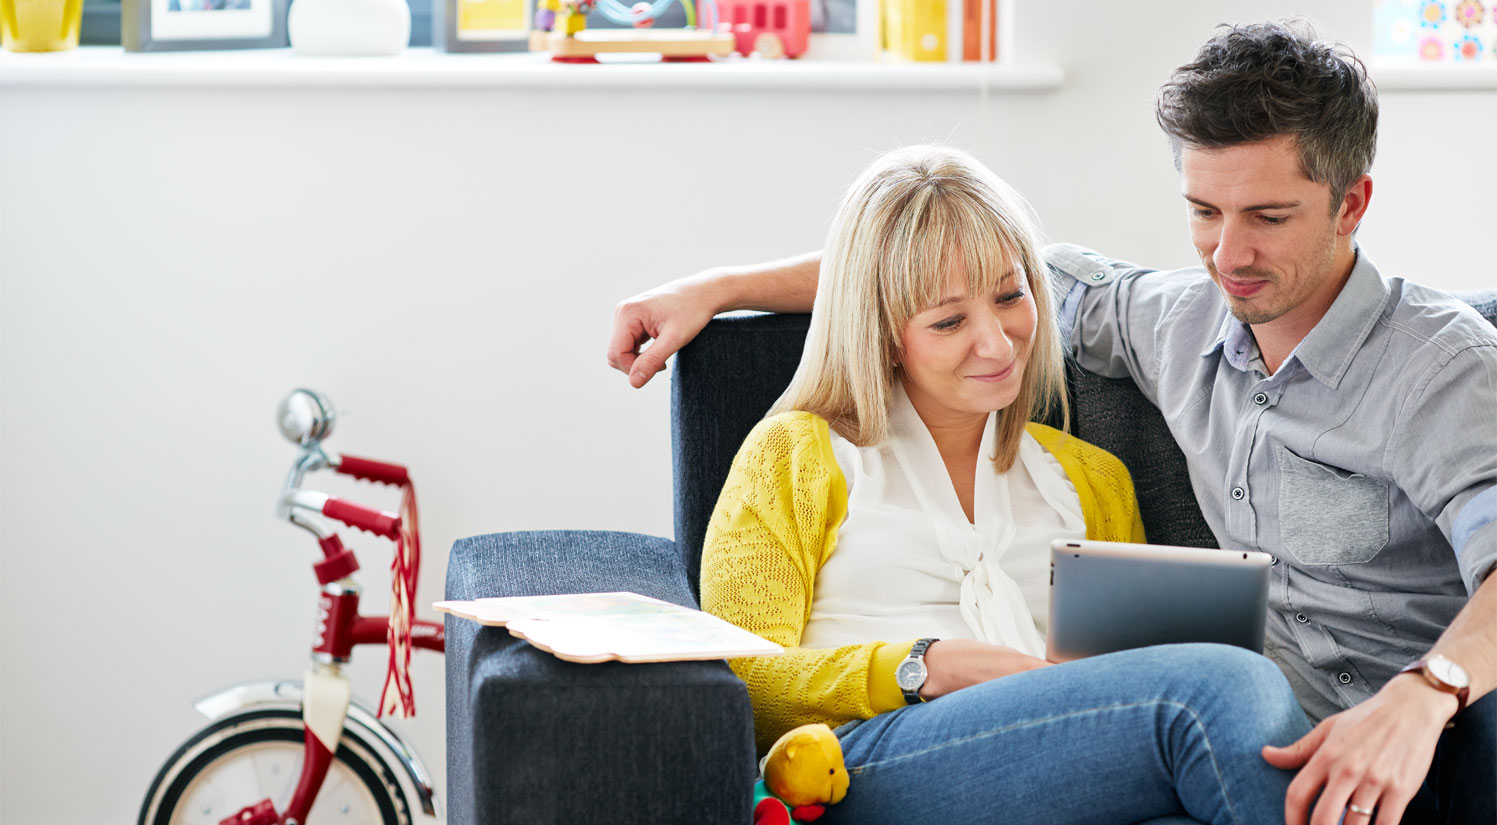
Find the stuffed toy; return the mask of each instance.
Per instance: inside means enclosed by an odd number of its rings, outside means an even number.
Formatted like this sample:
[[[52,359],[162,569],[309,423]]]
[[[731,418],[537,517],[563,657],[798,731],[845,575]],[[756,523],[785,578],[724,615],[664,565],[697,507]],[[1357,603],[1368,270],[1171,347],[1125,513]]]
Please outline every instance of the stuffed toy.
[[[764,779],[755,785],[754,825],[788,825],[792,822],[812,822],[824,813],[826,805],[840,802],[848,791],[849,781],[840,744],[828,725],[817,723],[795,728],[780,737],[770,749],[764,765]]]

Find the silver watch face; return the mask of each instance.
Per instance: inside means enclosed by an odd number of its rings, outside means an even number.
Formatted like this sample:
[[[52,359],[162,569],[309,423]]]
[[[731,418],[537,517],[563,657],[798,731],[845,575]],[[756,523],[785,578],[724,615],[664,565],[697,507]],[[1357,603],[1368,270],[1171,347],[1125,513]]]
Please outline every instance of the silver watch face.
[[[1451,660],[1442,656],[1434,656],[1427,660],[1426,665],[1428,672],[1440,681],[1457,689],[1469,687],[1469,676],[1462,666]]]
[[[903,691],[914,691],[919,689],[924,683],[927,677],[928,672],[923,660],[907,659],[900,663],[896,670],[896,683]]]

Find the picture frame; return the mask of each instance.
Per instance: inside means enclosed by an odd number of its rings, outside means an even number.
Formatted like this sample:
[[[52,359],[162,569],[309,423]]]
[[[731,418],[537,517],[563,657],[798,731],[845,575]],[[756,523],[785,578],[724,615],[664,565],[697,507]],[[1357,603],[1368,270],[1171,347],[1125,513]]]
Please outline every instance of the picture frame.
[[[534,10],[534,0],[432,0],[432,44],[436,50],[453,53],[523,52],[528,50]]]
[[[287,26],[288,0],[123,0],[121,12],[121,42],[127,52],[276,48],[288,47]]]
[[[806,59],[866,61],[878,59],[881,52],[880,23],[880,0],[812,0],[812,27]]]

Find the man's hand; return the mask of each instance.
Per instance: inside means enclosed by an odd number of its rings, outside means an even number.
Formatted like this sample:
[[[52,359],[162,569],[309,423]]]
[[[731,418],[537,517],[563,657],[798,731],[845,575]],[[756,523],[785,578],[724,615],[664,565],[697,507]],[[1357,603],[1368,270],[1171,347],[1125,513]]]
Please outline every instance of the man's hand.
[[[616,308],[607,356],[609,365],[629,375],[630,384],[638,389],[664,367],[666,359],[695,337],[717,313],[738,310],[758,310],[768,312],[810,312],[818,286],[820,251],[750,266],[712,268],[622,301]],[[653,338],[653,343],[641,352],[641,347]]]
[[[674,282],[625,300],[616,306],[607,355],[608,365],[627,374],[631,385],[638,389],[665,367],[666,359],[695,337],[713,317],[718,308],[688,280]],[[641,351],[641,347],[652,339],[653,343]]]
[[[1345,813],[1345,825],[1397,825],[1427,774],[1444,724],[1456,710],[1456,699],[1427,685],[1416,673],[1396,677],[1368,701],[1325,719],[1304,737],[1284,748],[1268,746],[1261,751],[1266,761],[1280,769],[1300,771],[1288,789],[1285,808],[1286,825],[1305,825],[1312,803],[1315,809],[1309,825],[1336,825]],[[1367,813],[1376,810],[1376,819]]]

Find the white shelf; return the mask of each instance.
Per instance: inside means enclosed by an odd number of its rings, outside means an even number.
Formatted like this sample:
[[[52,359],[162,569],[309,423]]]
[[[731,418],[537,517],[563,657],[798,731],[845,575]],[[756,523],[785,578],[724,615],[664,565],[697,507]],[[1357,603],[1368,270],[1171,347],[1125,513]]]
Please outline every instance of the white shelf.
[[[1497,63],[1467,65],[1451,64],[1431,65],[1386,63],[1380,64],[1374,63],[1369,68],[1370,75],[1380,91],[1497,91]]]
[[[699,64],[615,63],[600,65],[555,65],[543,54],[450,54],[415,48],[393,57],[341,58],[296,56],[289,49],[160,53],[126,53],[120,48],[86,47],[67,52],[31,54],[0,53],[0,88],[83,87],[336,88],[559,88],[610,89],[631,88],[801,91],[1048,91],[1060,88],[1065,72],[1057,65],[965,64],[883,64],[878,62],[738,59]]]

